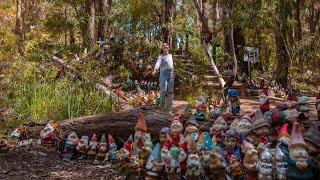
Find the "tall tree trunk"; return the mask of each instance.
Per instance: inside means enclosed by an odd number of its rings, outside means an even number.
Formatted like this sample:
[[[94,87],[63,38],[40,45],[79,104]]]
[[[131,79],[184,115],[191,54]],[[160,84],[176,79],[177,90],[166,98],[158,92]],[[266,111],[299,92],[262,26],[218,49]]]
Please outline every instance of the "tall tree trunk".
[[[16,14],[16,22],[15,31],[18,38],[17,39],[17,45],[18,53],[21,55],[23,55],[23,51],[24,33],[24,28],[23,11],[22,13],[23,9],[24,0],[16,0],[17,11]]]
[[[163,41],[168,43],[171,47],[172,45],[172,27],[174,11],[175,10],[174,5],[175,5],[174,0],[164,0],[164,22],[165,24],[163,30]]]
[[[109,3],[108,5],[108,0],[99,0],[99,11],[98,16],[99,14],[98,31],[97,38],[102,40],[105,40],[106,26],[106,20],[107,10]]]
[[[298,42],[299,41],[302,39],[302,28],[300,14],[301,0],[296,0],[295,7],[295,19],[297,23],[295,27],[295,38]]]
[[[87,19],[87,36],[88,46],[89,50],[93,48],[95,43],[95,11],[94,0],[86,0]]]

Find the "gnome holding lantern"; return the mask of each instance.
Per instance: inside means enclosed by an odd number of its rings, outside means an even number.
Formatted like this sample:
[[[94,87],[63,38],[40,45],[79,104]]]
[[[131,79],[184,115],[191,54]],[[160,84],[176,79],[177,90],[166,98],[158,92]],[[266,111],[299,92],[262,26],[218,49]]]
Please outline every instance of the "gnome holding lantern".
[[[228,105],[227,108],[227,112],[233,115],[234,116],[240,115],[240,105],[239,94],[237,90],[235,89],[230,89],[228,90],[227,101]]]
[[[260,109],[263,114],[268,111],[270,111],[270,104],[268,96],[263,90],[260,94],[259,98],[260,108]]]
[[[270,124],[264,119],[261,111],[256,111],[256,112],[253,119],[252,127],[252,131],[257,138],[258,140],[258,144],[253,144],[258,146],[257,149],[260,153],[262,151],[267,142],[267,139],[270,134]]]
[[[89,151],[87,153],[89,161],[90,160],[95,160],[96,155],[98,146],[98,143],[96,134],[94,133],[92,136],[90,141],[89,142]]]
[[[108,158],[109,162],[114,163],[117,161],[117,146],[114,139],[110,134],[108,137],[109,149]]]
[[[79,156],[78,160],[83,160],[87,159],[87,153],[89,146],[89,136],[85,136],[87,135],[83,136],[82,136],[78,143],[76,147],[76,149],[78,152],[78,156]]]
[[[155,145],[155,146],[151,152],[148,160],[146,164],[146,171],[147,169],[146,176],[145,180],[154,180],[161,179],[164,171],[165,165],[165,164],[161,159],[160,145],[159,143]]]
[[[101,138],[97,148],[97,152],[96,156],[97,160],[101,161],[105,160],[107,151],[107,146],[108,146],[107,144],[105,135],[103,134]]]
[[[294,122],[292,130],[290,142],[289,147],[289,155],[287,155],[288,161],[288,169],[287,178],[290,179],[314,179],[314,177],[311,168],[311,163],[310,158],[306,150],[307,149],[307,145],[304,140],[302,136],[300,126],[298,122]]]
[[[65,154],[64,155],[64,159],[71,159],[75,156],[76,152],[76,147],[78,143],[78,138],[75,132],[71,132],[68,136],[66,140],[64,150]]]
[[[211,134],[215,140],[216,143],[221,146],[223,144],[222,139],[223,134],[224,134],[227,129],[227,124],[224,118],[220,116],[220,117],[217,118],[214,123],[210,129]]]
[[[243,165],[245,169],[245,179],[248,180],[253,180],[257,179],[257,173],[258,175],[257,167],[257,163],[259,159],[258,151],[255,149],[254,145],[246,140],[243,140],[241,149],[244,154]]]

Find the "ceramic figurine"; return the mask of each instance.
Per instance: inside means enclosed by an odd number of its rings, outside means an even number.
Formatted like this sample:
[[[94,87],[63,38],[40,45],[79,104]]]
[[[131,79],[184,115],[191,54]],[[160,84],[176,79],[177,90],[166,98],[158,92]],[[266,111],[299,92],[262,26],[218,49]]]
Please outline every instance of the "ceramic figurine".
[[[238,130],[238,125],[240,121],[240,119],[236,118],[235,118],[231,124],[230,123],[229,129],[231,129],[238,132],[238,131],[237,128]]]
[[[178,136],[180,139],[181,142],[183,138],[182,139],[182,134],[181,134],[183,130],[183,126],[181,122],[177,120],[173,120],[171,124],[170,129],[171,130],[170,135],[171,137]]]
[[[260,158],[258,162],[258,176],[259,180],[273,180],[273,158],[272,154],[270,150],[267,144],[267,146],[265,146],[263,151],[260,155]]]
[[[200,158],[197,153],[192,153],[188,155],[187,165],[186,178],[189,179],[193,180],[200,179],[200,175],[201,175],[203,170],[202,167],[200,160]]]
[[[96,134],[93,134],[90,141],[89,142],[89,149],[87,155],[88,155],[88,159],[91,160],[95,160],[98,146],[98,142]]]
[[[252,127],[252,131],[257,138],[259,143],[257,144],[253,144],[258,146],[257,150],[260,152],[264,149],[264,147],[268,141],[267,142],[267,138],[270,134],[270,127],[271,127],[269,123],[264,119],[261,111],[256,111],[256,112],[253,119]]]
[[[165,164],[161,159],[161,158],[160,143],[156,144],[152,151],[146,164],[146,171],[147,169],[146,176],[145,180],[154,180],[161,179],[163,175],[165,166]]]
[[[225,132],[227,129],[227,124],[224,118],[220,116],[220,117],[217,118],[214,123],[210,129],[210,132],[214,139],[216,139],[215,142],[219,145],[223,144],[222,143],[222,136]]]
[[[75,132],[71,132],[68,136],[66,140],[64,148],[64,152],[65,154],[63,156],[64,159],[71,159],[75,156],[76,152],[76,147],[78,143],[78,138]]]
[[[180,152],[179,157],[180,163],[181,173],[182,175],[185,174],[185,173],[187,169],[187,165],[188,149],[188,145],[186,144],[188,144],[186,141],[184,142],[180,144],[179,143]]]
[[[171,180],[180,179],[181,173],[180,162],[179,157],[180,153],[180,149],[178,146],[170,144],[170,142],[166,141],[164,144],[164,146],[161,151],[161,156],[164,161],[166,165],[165,169],[168,176],[168,179]]]
[[[241,118],[238,124],[237,125],[237,132],[245,136],[248,135],[248,134],[251,130],[252,126],[252,114],[250,113],[248,114],[246,114],[242,117]]]
[[[259,159],[258,152],[255,148],[254,145],[246,140],[243,140],[241,147],[243,154],[244,154],[243,165],[245,169],[245,179],[248,180],[256,180],[257,178],[258,173],[257,168],[257,163]]]
[[[56,135],[58,127],[58,123],[54,120],[50,121],[49,121],[42,131],[40,133],[41,142],[45,145],[51,146],[53,142],[57,137]]]
[[[220,153],[213,151],[203,151],[202,154],[201,158],[203,165],[205,175],[206,179],[210,179],[225,180],[226,178],[226,165],[225,161],[223,157]]]
[[[117,153],[118,162],[118,166],[120,169],[125,168],[127,168],[129,166],[130,162],[132,146],[133,140],[132,135],[129,136],[129,137],[123,145],[123,146]]]
[[[78,152],[78,156],[79,156],[78,160],[86,160],[87,158],[87,153],[89,146],[89,136],[85,136],[87,135],[83,136],[82,136],[78,143],[76,147],[76,149]]]
[[[285,123],[280,129],[278,133],[278,141],[284,142],[285,144],[289,144],[290,138],[290,134],[289,136],[288,130],[289,124],[287,123]]]
[[[13,139],[18,141],[21,140],[21,137],[23,130],[22,128],[17,128],[11,133],[10,137]],[[50,139],[49,137],[49,140],[45,142],[49,142],[51,145],[52,141],[50,140],[52,140],[54,136],[53,135]],[[49,129],[47,128],[48,124],[47,123],[47,127],[46,125],[45,129]],[[40,135],[42,139],[42,135],[40,133]],[[42,132],[45,130],[40,131]],[[42,141],[43,143],[43,140]]]
[[[221,108],[218,103],[211,105],[210,108],[211,109],[210,112],[212,114],[210,114],[213,119],[214,119],[218,118],[221,114]]]
[[[185,127],[184,138],[186,141],[190,141],[191,136],[194,135],[195,137],[195,141],[197,141],[199,137],[199,133],[197,120],[192,118],[188,120]],[[190,149],[190,146],[188,146],[188,149]],[[189,143],[188,145],[190,145]]]
[[[138,155],[136,151],[135,153],[132,153],[132,155],[130,159],[130,163],[128,169],[127,169],[129,172],[126,178],[128,180],[135,180],[140,179],[141,173],[141,167],[142,167],[140,162],[139,161]]]
[[[319,121],[320,119],[320,91],[319,91],[316,96],[316,107],[318,118]]]
[[[285,154],[281,149],[280,147],[280,143],[279,143],[276,148],[275,160],[275,164],[276,168],[275,171],[275,175],[276,179],[281,180],[286,180],[287,166],[287,158]]]
[[[207,101],[209,100],[205,97],[199,97],[196,101],[196,108],[195,119],[198,120],[206,120],[208,112],[207,113],[208,109],[208,106]]]
[[[240,136],[239,135],[236,131],[232,130],[228,130],[224,135],[224,142],[223,140],[224,146],[224,152],[227,164],[231,163],[230,162],[230,158],[234,153],[234,152],[238,150],[237,144],[239,140]]]
[[[240,107],[239,92],[235,89],[230,89],[228,90],[227,103],[228,103],[227,108],[227,112],[231,113],[234,116],[240,115]]]
[[[115,163],[117,160],[117,153],[116,155],[117,150],[117,146],[114,139],[111,135],[108,135],[109,150],[108,157],[108,161],[112,163]]]
[[[107,144],[105,135],[103,133],[103,136],[101,138],[97,148],[97,152],[96,156],[97,160],[101,161],[105,160],[108,146]]]
[[[320,165],[320,133],[318,128],[317,127],[317,122],[312,122],[310,125],[310,127],[307,132],[303,134],[303,137],[307,145],[307,151],[311,159],[312,165],[311,167],[314,175],[315,179],[320,179],[320,171],[319,173]]]
[[[287,155],[288,161],[288,169],[287,178],[290,179],[314,179],[314,175],[313,175],[311,167],[311,161],[309,156],[306,150],[307,149],[307,145],[304,140],[301,133],[301,129],[299,124],[300,123],[296,122],[293,125],[291,135],[289,147],[289,155]]]
[[[233,153],[235,154],[231,155],[229,162],[229,168],[230,174],[232,178],[232,179],[236,180],[237,179],[242,179],[243,177],[243,169],[241,161],[241,157],[240,150],[238,149]]]
[[[159,134],[160,147],[164,146],[163,145],[165,140],[166,140],[170,133],[170,128],[166,127],[165,127],[163,128],[162,128]]]
[[[265,112],[270,111],[270,104],[268,96],[265,92],[261,92],[259,98],[260,107],[260,111],[264,114]]]
[[[149,156],[149,154],[151,151],[152,146],[150,134],[146,132],[148,132],[147,127],[144,116],[142,113],[139,113],[138,116],[137,125],[136,123],[135,129],[134,142],[134,146],[135,146],[140,159],[144,160],[144,162],[146,162]]]

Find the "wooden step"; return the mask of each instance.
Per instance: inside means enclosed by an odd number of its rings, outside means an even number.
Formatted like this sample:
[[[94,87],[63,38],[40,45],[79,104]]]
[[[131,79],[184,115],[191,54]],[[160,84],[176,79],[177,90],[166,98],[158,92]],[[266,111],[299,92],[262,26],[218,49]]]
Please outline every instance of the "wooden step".
[[[207,81],[205,81],[201,83],[203,84],[201,85],[215,88],[220,88],[221,86],[219,82]]]

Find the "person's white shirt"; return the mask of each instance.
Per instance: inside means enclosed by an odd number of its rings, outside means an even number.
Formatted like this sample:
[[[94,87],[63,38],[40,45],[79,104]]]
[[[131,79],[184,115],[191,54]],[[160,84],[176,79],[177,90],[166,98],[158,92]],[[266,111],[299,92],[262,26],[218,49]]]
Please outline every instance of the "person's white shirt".
[[[160,55],[157,60],[155,67],[155,69],[158,69],[156,70],[160,69],[160,71],[163,70],[169,69],[173,69],[173,62],[172,55],[170,54],[166,54],[168,55]]]

